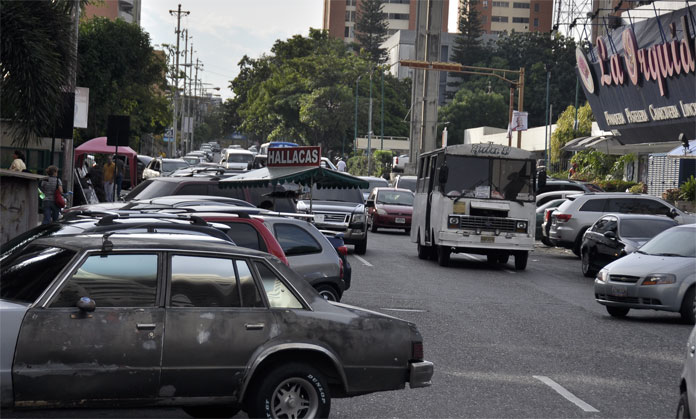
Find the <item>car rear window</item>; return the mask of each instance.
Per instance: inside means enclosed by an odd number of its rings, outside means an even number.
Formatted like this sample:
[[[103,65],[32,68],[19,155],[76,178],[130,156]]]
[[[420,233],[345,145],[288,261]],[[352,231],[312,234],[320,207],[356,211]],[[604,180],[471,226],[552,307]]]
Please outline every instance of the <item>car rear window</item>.
[[[134,199],[147,199],[174,194],[174,190],[176,189],[177,183],[174,182],[162,181],[155,179],[148,179],[135,187],[130,193],[126,195],[125,200],[128,201]]]
[[[627,220],[622,220],[620,228],[620,234],[622,237],[633,238],[651,238],[665,230],[676,225],[677,224],[673,221],[669,219],[662,220],[631,219]]]
[[[606,200],[602,199],[590,199],[582,205],[579,211],[586,212],[603,212]],[[612,212],[614,211],[609,211]]]
[[[293,256],[304,255],[322,252],[322,247],[308,232],[297,226],[289,224],[278,224],[274,226],[275,235],[287,257]]]
[[[416,178],[399,178],[395,186],[397,188],[410,189],[408,190],[415,191],[416,185]]]
[[[230,227],[227,233],[230,238],[234,241],[236,245],[247,248],[249,248],[266,252],[267,249],[263,240],[255,228],[250,224],[243,222],[226,222],[224,223]]]
[[[29,303],[34,302],[71,260],[76,255],[75,251],[56,247],[36,246],[30,246],[25,251],[14,254],[4,261],[0,270],[0,298],[7,300]]]

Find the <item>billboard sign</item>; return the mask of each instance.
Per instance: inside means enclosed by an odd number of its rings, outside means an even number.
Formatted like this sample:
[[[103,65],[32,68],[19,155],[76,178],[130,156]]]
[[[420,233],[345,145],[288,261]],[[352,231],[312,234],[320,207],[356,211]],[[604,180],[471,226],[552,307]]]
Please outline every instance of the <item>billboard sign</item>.
[[[290,167],[305,166],[310,167],[319,166],[321,161],[321,147],[317,146],[308,146],[304,147],[278,147],[268,148],[267,159],[267,167]]]

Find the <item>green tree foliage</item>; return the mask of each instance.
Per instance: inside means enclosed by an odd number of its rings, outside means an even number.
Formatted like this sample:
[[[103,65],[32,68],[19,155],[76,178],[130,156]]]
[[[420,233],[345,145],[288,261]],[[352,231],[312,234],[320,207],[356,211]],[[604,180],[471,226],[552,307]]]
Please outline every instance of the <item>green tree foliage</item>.
[[[391,171],[391,167],[394,155],[393,151],[387,150],[375,150],[373,154],[373,175],[379,177],[387,177]]]
[[[477,8],[478,0],[459,0],[458,33],[454,40],[451,61],[466,65],[471,65],[478,64],[485,56],[484,46],[481,41],[481,37],[483,33],[480,14]],[[453,73],[459,77],[464,77],[459,73]]]
[[[447,121],[448,137],[448,144],[459,144],[463,142],[464,130],[481,126],[496,126],[501,127],[507,125],[508,108],[506,100],[501,94],[495,93],[486,93],[480,90],[472,91],[463,89],[458,91],[452,101],[448,104],[440,108],[438,116],[442,128]]]
[[[367,157],[361,151],[360,153],[348,159],[346,163],[346,171],[351,174],[355,176],[366,176],[368,171],[367,168]]]
[[[365,50],[373,63],[379,63],[383,61],[385,51],[380,47],[387,37],[387,28],[386,14],[382,12],[383,4],[383,0],[364,0],[359,3],[359,9],[357,13],[356,26],[356,38],[361,48]]]
[[[578,110],[578,129],[575,129],[575,107],[570,104],[561,115],[556,123],[556,127],[551,136],[551,147],[550,158],[553,163],[560,161],[562,152],[561,148],[570,141],[576,138],[584,136],[589,136],[591,132],[592,116],[592,112],[588,102]]]
[[[90,88],[90,99],[88,128],[81,131],[81,136],[86,139],[106,135],[108,115],[129,115],[131,136],[137,140],[145,133],[155,134],[162,133],[171,122],[171,113],[168,100],[163,93],[166,89],[166,64],[164,58],[155,54],[150,42],[149,35],[138,26],[119,19],[115,21],[97,17],[81,22],[78,52],[78,85]]]
[[[26,146],[41,136],[48,136],[52,134],[55,120],[57,121],[62,110],[62,93],[64,88],[70,84],[70,63],[74,62],[72,21],[70,15],[75,3],[71,1],[19,1],[1,0],[0,5],[0,25],[2,29],[0,61],[1,118],[13,120],[13,132],[16,145]]]

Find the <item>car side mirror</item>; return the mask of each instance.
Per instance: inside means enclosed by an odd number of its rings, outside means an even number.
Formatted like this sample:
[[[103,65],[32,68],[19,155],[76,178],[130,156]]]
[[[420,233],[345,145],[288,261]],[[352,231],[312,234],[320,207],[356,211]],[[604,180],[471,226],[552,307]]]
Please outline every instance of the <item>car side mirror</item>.
[[[84,312],[91,312],[95,311],[96,305],[95,301],[88,297],[81,297],[76,304],[79,309]]]
[[[448,170],[449,172],[448,165],[444,164],[440,166],[439,170],[438,183],[443,184],[447,183],[448,179]]]
[[[367,200],[366,203],[366,207],[372,208],[375,207],[375,201],[373,200]]]
[[[608,231],[603,234],[604,236],[605,237],[609,239],[614,240],[617,238],[616,233],[613,231]]]
[[[673,219],[679,216],[679,212],[675,209],[673,208],[669,211],[668,212],[668,216]]]

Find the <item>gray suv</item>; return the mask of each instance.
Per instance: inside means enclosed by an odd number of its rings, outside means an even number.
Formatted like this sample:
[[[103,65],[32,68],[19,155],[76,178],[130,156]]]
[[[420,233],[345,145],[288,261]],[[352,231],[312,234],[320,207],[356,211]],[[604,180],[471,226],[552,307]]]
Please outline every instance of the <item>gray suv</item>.
[[[568,196],[566,201],[551,215],[552,222],[549,234],[549,241],[554,245],[571,249],[575,255],[579,256],[583,235],[587,229],[605,213],[618,213],[664,215],[670,217],[680,224],[696,223],[696,217],[681,211],[672,205],[661,199],[650,195],[615,192],[608,193],[604,192]]]

